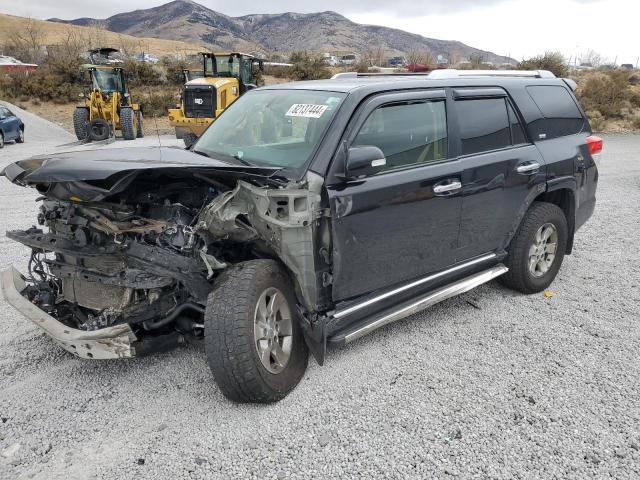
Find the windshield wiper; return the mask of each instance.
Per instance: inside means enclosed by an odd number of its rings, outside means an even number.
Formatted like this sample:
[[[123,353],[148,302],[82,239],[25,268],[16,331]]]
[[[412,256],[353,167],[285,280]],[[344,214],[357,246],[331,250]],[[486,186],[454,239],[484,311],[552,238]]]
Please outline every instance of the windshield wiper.
[[[249,166],[256,166],[246,160],[243,159],[243,158],[236,154],[235,153],[232,157],[244,165]]]

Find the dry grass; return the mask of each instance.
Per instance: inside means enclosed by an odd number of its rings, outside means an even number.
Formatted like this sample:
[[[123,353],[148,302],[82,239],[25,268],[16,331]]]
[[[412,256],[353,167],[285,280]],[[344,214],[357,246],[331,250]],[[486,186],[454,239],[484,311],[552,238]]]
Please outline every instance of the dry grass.
[[[125,46],[136,48],[141,51],[149,52],[159,56],[181,54],[192,54],[203,50],[203,47],[191,43],[153,38],[141,38],[107,31],[92,27],[84,27],[52,22],[31,19],[3,14],[0,14],[0,45],[4,44],[14,32],[23,30],[31,23],[35,24],[44,36],[43,41],[44,45],[54,45],[63,42],[68,35],[68,31],[73,31],[79,36],[92,39],[101,46],[110,46],[116,48],[121,48]]]

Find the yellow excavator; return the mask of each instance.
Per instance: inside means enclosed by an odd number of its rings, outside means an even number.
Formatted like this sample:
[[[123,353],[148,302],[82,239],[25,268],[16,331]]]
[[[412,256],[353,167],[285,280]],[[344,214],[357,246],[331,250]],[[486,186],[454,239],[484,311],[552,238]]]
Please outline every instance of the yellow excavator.
[[[118,60],[111,56],[119,50],[111,48],[100,48],[89,51],[91,64],[85,66],[89,74],[91,85],[89,92],[81,94],[83,104],[76,107],[73,116],[74,130],[78,140],[85,141],[91,140],[96,141],[107,140],[119,130],[125,140],[132,140],[143,136],[143,129],[142,108],[140,104],[133,103],[129,91],[126,87],[124,71]]]
[[[180,105],[173,109],[168,109],[170,125],[175,128],[176,137],[183,140],[187,147],[191,146],[204,131],[227,107],[248,90],[256,88],[258,74],[264,69],[263,61],[251,55],[235,52],[214,53],[202,52],[203,64],[202,77],[188,80],[183,86]]]

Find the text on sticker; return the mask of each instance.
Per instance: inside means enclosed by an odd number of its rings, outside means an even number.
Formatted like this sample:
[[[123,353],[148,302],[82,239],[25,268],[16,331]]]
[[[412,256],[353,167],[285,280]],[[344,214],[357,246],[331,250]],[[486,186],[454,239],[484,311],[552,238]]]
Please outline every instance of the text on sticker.
[[[325,111],[329,107],[326,105],[304,104],[293,104],[284,116],[293,117],[320,118]]]

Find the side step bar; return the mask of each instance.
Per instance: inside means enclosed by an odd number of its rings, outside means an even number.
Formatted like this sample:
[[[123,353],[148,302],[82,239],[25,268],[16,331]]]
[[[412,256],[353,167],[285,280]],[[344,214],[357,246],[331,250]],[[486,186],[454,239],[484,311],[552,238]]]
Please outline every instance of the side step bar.
[[[364,323],[360,323],[334,335],[328,339],[328,343],[343,344],[349,343],[371,332],[388,324],[407,317],[442,301],[469,291],[482,284],[486,283],[507,272],[508,268],[501,263],[491,268],[440,288],[416,299],[412,299],[397,307],[369,319]]]

